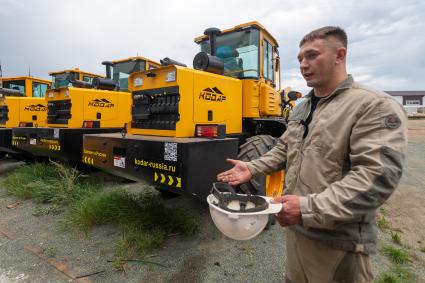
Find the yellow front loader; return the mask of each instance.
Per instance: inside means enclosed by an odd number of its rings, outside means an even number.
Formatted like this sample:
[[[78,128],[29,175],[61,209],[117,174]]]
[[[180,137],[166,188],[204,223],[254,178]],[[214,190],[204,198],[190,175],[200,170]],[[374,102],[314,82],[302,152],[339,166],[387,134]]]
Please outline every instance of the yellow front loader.
[[[35,155],[75,162],[80,162],[82,154],[82,139],[84,134],[121,132],[130,121],[131,97],[128,91],[128,77],[133,72],[138,72],[150,68],[159,66],[159,64],[143,57],[131,57],[124,60],[119,60],[111,62],[103,62],[106,66],[106,77],[85,72],[78,69],[49,73],[52,77],[52,86],[46,93],[47,109],[47,127],[29,128],[14,128],[13,133],[13,139],[19,148]]]
[[[44,98],[46,91],[50,85],[50,82],[42,79],[29,76],[22,76],[20,77],[14,77],[0,78],[0,157],[4,156],[6,153],[15,154],[19,153],[12,143],[12,128],[17,127],[41,127],[46,126],[47,118],[47,104]]]
[[[84,140],[83,160],[89,160],[93,166],[130,179],[148,181],[161,191],[190,195],[205,199],[218,173],[229,168],[225,158],[238,158],[246,161],[256,158],[275,146],[276,140],[286,129],[286,107],[291,104],[289,97],[296,99],[300,94],[281,91],[279,54],[277,41],[259,22],[250,22],[225,30],[214,28],[207,29],[204,35],[195,39],[201,50],[193,59],[194,69],[175,64],[132,74],[129,79],[129,86],[132,96],[131,124],[127,135],[111,134],[85,135]],[[270,176],[260,176],[239,187],[239,191],[270,196],[280,195],[282,191],[284,175],[282,171]]]

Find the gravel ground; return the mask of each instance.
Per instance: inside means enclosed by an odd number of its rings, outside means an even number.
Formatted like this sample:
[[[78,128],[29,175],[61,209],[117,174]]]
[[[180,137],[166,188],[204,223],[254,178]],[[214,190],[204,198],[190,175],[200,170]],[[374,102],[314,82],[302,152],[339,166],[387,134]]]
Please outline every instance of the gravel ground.
[[[169,237],[163,247],[152,252],[149,259],[166,267],[151,264],[129,263],[125,266],[125,272],[116,272],[108,261],[112,259],[118,231],[113,225],[103,226],[92,229],[87,236],[75,231],[66,233],[58,231],[58,223],[64,215],[54,215],[32,216],[37,205],[29,200],[18,200],[4,194],[4,190],[0,187],[0,283],[13,282],[163,282],[283,282],[285,271],[285,230],[276,224],[253,240],[240,242],[225,238],[215,227],[211,221],[207,207],[193,200],[179,197],[168,201],[199,212],[201,221],[200,232],[196,235],[189,238],[177,235]],[[425,139],[425,121],[412,121],[409,133],[415,134],[409,143],[409,150],[405,173],[399,189],[385,206],[385,217],[402,232],[402,242],[411,247],[409,251],[415,255],[412,265],[418,275],[418,282],[425,282],[425,253],[420,251],[420,247],[425,245],[424,211],[423,204],[425,193],[423,174]],[[392,266],[386,257],[378,253],[372,259],[375,275],[387,270]],[[22,164],[3,159],[0,163],[0,179],[5,177],[7,170]],[[379,246],[392,242],[391,237],[386,233],[379,232]],[[145,185],[137,184],[128,184],[128,189],[133,191],[144,189]],[[18,202],[15,208],[7,210],[6,206]],[[411,206],[418,210],[412,214]],[[413,218],[413,222],[404,221]],[[86,277],[76,278],[85,275],[91,275]],[[417,229],[410,229],[412,225]]]

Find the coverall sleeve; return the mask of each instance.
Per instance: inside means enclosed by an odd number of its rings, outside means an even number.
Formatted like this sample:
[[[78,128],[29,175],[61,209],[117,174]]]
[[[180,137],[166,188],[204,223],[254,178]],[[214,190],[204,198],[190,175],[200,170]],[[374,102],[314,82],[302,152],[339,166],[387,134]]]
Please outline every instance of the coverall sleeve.
[[[403,109],[393,98],[379,98],[374,101],[363,106],[357,115],[358,119],[352,129],[350,140],[350,151],[349,156],[351,167],[347,174],[340,180],[333,183],[321,193],[308,195],[300,198],[300,207],[304,226],[327,229],[331,229],[338,223],[358,220],[379,207],[395,190],[401,177],[407,143],[407,118]]]
[[[269,151],[263,155],[259,158],[249,162],[247,162],[248,169],[249,169],[252,175],[263,174],[267,175],[279,170],[282,169],[286,160],[287,152],[287,148],[286,137],[289,131],[289,127],[278,140],[275,146]]]

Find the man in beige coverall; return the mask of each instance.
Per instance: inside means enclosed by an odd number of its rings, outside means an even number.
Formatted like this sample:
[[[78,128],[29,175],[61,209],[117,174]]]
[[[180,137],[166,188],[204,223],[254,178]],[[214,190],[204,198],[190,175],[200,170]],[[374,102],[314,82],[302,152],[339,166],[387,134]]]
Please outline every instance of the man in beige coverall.
[[[274,148],[258,159],[248,162],[229,160],[235,167],[218,175],[218,180],[236,185],[249,181],[253,175],[270,173],[281,169],[286,161],[285,195],[274,200],[283,203],[283,210],[275,217],[281,225],[289,228],[286,233],[287,268],[286,282],[300,283],[305,282],[373,282],[373,275],[368,256],[376,251],[376,231],[375,216],[377,208],[392,194],[401,176],[407,142],[407,119],[401,105],[386,94],[356,83],[346,71],[347,37],[345,31],[337,27],[324,27],[309,33],[300,42],[299,60],[301,73],[312,90],[289,117],[287,130],[280,138]]]

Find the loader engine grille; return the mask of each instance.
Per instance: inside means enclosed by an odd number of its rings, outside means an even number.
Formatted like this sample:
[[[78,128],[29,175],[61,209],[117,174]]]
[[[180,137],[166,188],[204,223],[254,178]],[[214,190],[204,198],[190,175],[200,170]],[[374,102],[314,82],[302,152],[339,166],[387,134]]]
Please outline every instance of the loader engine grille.
[[[70,100],[58,100],[56,101],[49,101],[48,104],[48,123],[51,124],[67,124],[69,119],[71,118],[71,107],[72,105]]]
[[[8,120],[8,113],[9,111],[7,105],[2,105],[4,106],[0,106],[0,124],[5,124]]]
[[[178,109],[180,97],[178,87],[169,87],[165,88],[162,88],[138,91],[133,93],[132,120],[132,128],[143,129],[175,130],[177,121],[179,121],[179,113]]]

